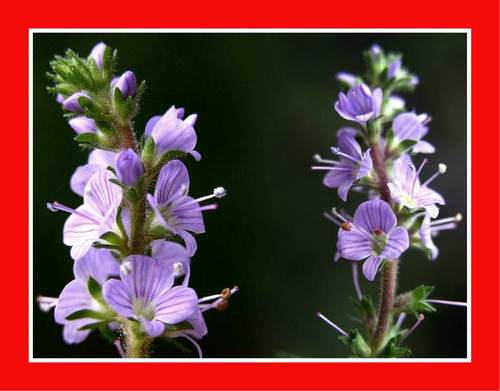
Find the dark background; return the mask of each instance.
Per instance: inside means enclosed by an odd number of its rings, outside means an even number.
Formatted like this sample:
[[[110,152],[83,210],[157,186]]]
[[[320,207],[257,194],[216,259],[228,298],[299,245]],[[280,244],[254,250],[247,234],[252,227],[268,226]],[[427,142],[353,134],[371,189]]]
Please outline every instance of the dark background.
[[[197,236],[198,251],[193,258],[190,284],[200,297],[218,292],[225,287],[240,286],[225,312],[209,311],[205,317],[210,332],[201,342],[205,357],[222,358],[346,357],[350,350],[337,340],[337,333],[314,315],[319,310],[346,330],[357,326],[351,316],[356,313],[348,298],[355,296],[349,261],[333,262],[338,228],[321,215],[334,206],[344,206],[352,212],[365,197],[350,192],[345,206],[335,190],[322,186],[323,172],[310,172],[313,154],[328,155],[329,147],[335,144],[335,130],[348,124],[333,110],[339,88],[334,75],[341,70],[360,75],[364,70],[361,51],[376,42],[388,51],[402,52],[404,65],[421,78],[416,92],[404,95],[408,109],[430,114],[433,119],[426,139],[438,148],[421,174],[423,181],[436,171],[438,162],[447,164],[449,171],[431,184],[448,202],[441,209],[441,218],[461,212],[465,217],[457,230],[443,232],[435,241],[442,254],[432,263],[420,253],[409,249],[402,258],[398,291],[403,292],[421,284],[437,286],[433,298],[466,301],[466,188],[466,112],[466,34],[423,34],[247,33],[119,34],[35,33],[33,40],[33,128],[34,140],[33,181],[34,295],[57,296],[73,276],[69,248],[62,243],[62,229],[67,214],[48,212],[46,202],[57,201],[76,208],[82,199],[70,191],[69,180],[76,167],[86,163],[87,153],[80,150],[57,102],[46,92],[50,59],[70,48],[86,57],[95,43],[102,41],[119,51],[118,74],[129,69],[148,85],[134,126],[140,136],[150,116],[162,114],[172,105],[186,108],[186,114],[197,113],[198,150],[204,158],[198,163],[187,160],[191,180],[190,195],[197,197],[209,194],[215,186],[225,186],[229,195],[218,202],[219,210],[204,212],[207,233]],[[439,306],[406,341],[416,357],[466,357],[466,308]],[[35,304],[33,314],[34,358],[91,357],[118,357],[116,350],[95,332],[81,345],[66,345],[62,338],[62,327],[54,322],[53,313],[42,313]],[[153,357],[195,357],[195,353],[183,353],[167,343],[157,343]],[[361,277],[361,289],[378,301],[379,277],[372,283]]]

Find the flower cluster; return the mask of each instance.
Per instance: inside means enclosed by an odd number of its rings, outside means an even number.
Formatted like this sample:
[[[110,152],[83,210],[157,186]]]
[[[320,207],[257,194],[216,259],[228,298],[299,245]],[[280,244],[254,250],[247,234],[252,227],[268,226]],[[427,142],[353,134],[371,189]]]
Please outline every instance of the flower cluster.
[[[55,321],[63,326],[63,338],[69,344],[82,342],[93,329],[97,329],[106,337],[116,340],[115,331],[121,336],[125,351],[118,347],[125,357],[148,357],[148,347],[155,338],[185,338],[193,343],[201,358],[201,350],[195,339],[200,339],[208,332],[202,313],[211,308],[225,308],[228,298],[239,288],[225,289],[219,294],[199,299],[197,293],[189,286],[191,258],[197,251],[196,235],[206,232],[202,211],[217,209],[217,204],[202,204],[208,199],[225,197],[226,190],[217,186],[211,194],[198,198],[189,196],[189,173],[181,159],[191,155],[198,162],[202,157],[195,149],[197,141],[195,129],[197,114],[184,117],[184,109],[172,106],[162,115],[151,118],[146,126],[143,143],[138,142],[132,124],[145,83],[138,84],[133,72],[127,71],[120,76],[114,77],[116,52],[101,42],[94,47],[87,58],[81,58],[69,49],[64,57],[57,57],[52,63],[54,87],[50,88],[65,111],[70,127],[78,134],[75,138],[81,146],[91,149],[87,164],[77,168],[70,181],[71,189],[83,198],[83,203],[74,209],[58,202],[47,203],[49,210],[70,213],[63,227],[63,243],[71,247],[70,254],[74,261],[74,279],[63,290],[58,298],[38,296],[41,309],[55,308]]]
[[[436,148],[422,138],[429,132],[430,116],[406,110],[404,99],[394,93],[414,89],[419,80],[402,67],[401,55],[386,53],[377,45],[373,45],[365,54],[367,73],[362,77],[343,72],[336,75],[339,81],[347,90],[339,93],[335,108],[339,115],[355,126],[340,129],[337,133],[338,145],[331,147],[331,151],[338,159],[324,159],[319,155],[314,155],[314,160],[322,165],[310,167],[314,170],[327,170],[323,182],[326,187],[336,188],[340,200],[346,201],[350,190],[366,193],[368,200],[358,206],[352,218],[346,211],[339,212],[336,208],[324,215],[339,226],[335,261],[341,258],[353,261],[353,277],[359,301],[357,305],[367,331],[368,343],[364,341],[358,332],[342,333],[357,357],[394,357],[407,354],[406,350],[393,349],[389,354],[391,341],[389,335],[392,323],[392,315],[396,313],[413,313],[421,320],[416,310],[435,310],[425,299],[432,289],[428,287],[412,295],[406,293],[407,300],[396,300],[394,294],[398,259],[410,246],[424,250],[430,260],[436,260],[439,251],[431,238],[440,230],[454,228],[461,218],[460,214],[453,218],[438,220],[439,206],[446,204],[443,196],[429,186],[434,179],[446,172],[446,165],[439,163],[436,173],[421,183],[420,176],[423,168],[430,158],[419,159],[418,154],[433,154]],[[357,278],[357,261],[363,261],[362,271],[367,280],[373,281],[379,272],[383,273],[382,280],[381,307],[377,315],[371,304],[371,300],[362,295]],[[412,161],[418,162],[418,167]]]

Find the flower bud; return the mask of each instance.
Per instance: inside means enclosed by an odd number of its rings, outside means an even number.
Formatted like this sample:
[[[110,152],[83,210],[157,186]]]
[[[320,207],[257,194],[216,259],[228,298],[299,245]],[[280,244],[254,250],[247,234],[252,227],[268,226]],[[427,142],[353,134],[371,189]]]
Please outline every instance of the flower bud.
[[[58,93],[57,93],[56,97],[56,101],[60,104],[64,104],[63,103],[65,100],[66,99],[62,94]]]
[[[133,150],[129,148],[128,150],[122,151],[116,155],[115,162],[116,171],[118,178],[125,186],[130,187],[135,185],[137,181],[143,174],[143,167],[140,159],[137,155]]]
[[[70,111],[83,113],[84,111],[83,107],[78,103],[78,98],[79,98],[83,96],[89,99],[91,99],[92,98],[88,95],[82,92],[76,92],[65,100],[62,102],[64,108]]]
[[[136,94],[137,89],[137,85],[136,78],[133,72],[127,71],[123,74],[122,74],[116,83],[116,88],[119,88],[122,94],[125,99]]]
[[[84,116],[81,116],[70,119],[68,122],[71,127],[77,134],[89,133],[100,134],[99,130],[96,125],[94,120]]]
[[[99,69],[102,69],[103,58],[104,50],[106,49],[106,45],[102,42],[99,43],[95,45],[90,53],[89,58],[93,58],[96,64]]]

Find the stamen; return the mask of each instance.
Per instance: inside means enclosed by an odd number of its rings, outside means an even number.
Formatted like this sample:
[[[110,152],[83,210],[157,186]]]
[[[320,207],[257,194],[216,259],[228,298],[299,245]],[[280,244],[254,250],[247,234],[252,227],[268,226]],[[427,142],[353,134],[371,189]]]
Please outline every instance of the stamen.
[[[427,162],[429,160],[425,159],[424,159],[421,164],[417,172],[416,173],[412,183],[411,197],[413,198],[415,187],[416,183],[420,173],[423,168],[423,167]],[[413,168],[411,167],[414,172],[414,165]]]
[[[351,224],[350,226],[349,222],[346,222],[342,224],[341,227],[344,231],[351,231]]]
[[[99,225],[101,223],[100,222],[89,216],[77,211],[59,203],[56,201],[52,202],[54,203],[47,203],[47,207],[50,211],[55,212],[61,210],[71,214],[74,214],[84,218],[94,223]]]
[[[216,210],[218,208],[218,204],[208,204],[210,205],[205,205],[200,207],[196,209],[189,209],[192,211],[199,211],[212,210]]]
[[[184,205],[188,205],[196,202],[198,203],[215,197],[217,198],[221,198],[225,196],[226,196],[227,192],[226,191],[223,187],[218,187],[216,188],[215,188],[212,194],[195,199],[184,204]]]
[[[128,275],[132,272],[133,268],[133,266],[131,262],[129,261],[124,261],[120,267],[120,271],[121,271],[123,275],[127,276]]]
[[[221,294],[208,296],[198,300],[198,303],[200,303],[211,300],[216,299],[215,301],[210,304],[204,305],[203,304],[199,305],[200,311],[204,312],[215,307],[218,307],[221,303],[227,299],[233,294],[239,290],[238,286],[236,286],[232,289],[226,288],[220,293]]]
[[[402,338],[398,344],[399,345],[409,336],[424,319],[425,318],[423,314],[419,314],[419,317],[417,321],[408,331]]]
[[[339,163],[338,161],[326,159],[320,158],[322,157],[318,154],[316,154],[313,156],[313,160],[318,163],[331,164],[335,165]]]
[[[57,305],[58,299],[58,298],[39,296],[35,299],[39,305],[40,310],[44,312],[48,312],[49,310]]]
[[[444,300],[440,300],[426,299],[425,301],[429,302],[430,303],[440,304],[451,305],[456,306],[467,307],[467,303],[466,302],[448,301]]]
[[[422,186],[426,186],[431,182],[438,176],[445,173],[447,169],[447,166],[444,164],[439,164],[438,167],[438,171],[427,180]]]
[[[430,222],[430,226],[443,225],[441,224],[459,222],[462,220],[462,215],[461,213],[457,213],[455,216],[447,218],[445,218],[433,221]]]
[[[340,220],[344,222],[348,222],[348,221],[343,215],[338,212],[337,211],[336,207],[333,207],[331,211],[332,214]]]
[[[434,226],[431,226],[431,233],[433,233],[437,231],[448,230],[457,228],[457,223],[455,222],[451,223]]]
[[[342,329],[319,312],[317,314],[318,318],[319,317],[328,324],[334,328],[341,334],[350,339],[351,339],[347,333]]]
[[[340,151],[341,150],[337,147],[331,147],[331,150],[333,154],[341,156],[346,158],[356,163],[357,164],[361,163],[360,162],[357,158],[356,160],[355,158]]]
[[[327,170],[346,171],[352,171],[352,168],[346,167],[341,167],[335,166],[331,167],[327,166],[311,166],[310,169],[313,170]]]
[[[227,300],[223,300],[216,305],[216,309],[220,311],[224,310],[228,307],[229,303]]]
[[[114,344],[117,349],[119,354],[121,358],[127,358],[124,351],[122,347],[121,341],[118,339],[114,341]]]
[[[330,214],[326,212],[323,212],[323,216],[327,218],[327,219],[331,221],[340,227],[343,224],[341,223],[337,220]]]
[[[362,299],[362,295],[359,283],[358,274],[358,263],[356,262],[352,262],[352,270],[354,286],[357,294],[358,300],[361,301]]]
[[[384,233],[383,232],[380,228],[376,228],[375,227],[374,232],[376,236],[380,236]]]

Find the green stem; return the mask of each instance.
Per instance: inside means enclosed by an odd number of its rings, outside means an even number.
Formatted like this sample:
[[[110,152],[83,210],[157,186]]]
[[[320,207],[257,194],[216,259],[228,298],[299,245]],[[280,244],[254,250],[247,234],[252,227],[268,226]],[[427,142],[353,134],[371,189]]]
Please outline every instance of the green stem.
[[[128,321],[124,328],[125,343],[126,351],[127,358],[149,358],[149,351],[148,347],[152,341],[152,339],[148,337],[142,336],[140,332],[140,325],[138,328],[132,321]]]

